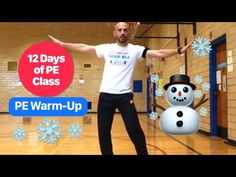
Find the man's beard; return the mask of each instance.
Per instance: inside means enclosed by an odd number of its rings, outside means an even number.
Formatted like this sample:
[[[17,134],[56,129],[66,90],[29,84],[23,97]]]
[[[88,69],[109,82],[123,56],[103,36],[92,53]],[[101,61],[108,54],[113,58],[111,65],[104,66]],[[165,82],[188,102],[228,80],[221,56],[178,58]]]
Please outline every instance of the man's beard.
[[[121,43],[126,43],[128,39],[129,38],[123,35],[122,35],[118,38],[116,39]]]

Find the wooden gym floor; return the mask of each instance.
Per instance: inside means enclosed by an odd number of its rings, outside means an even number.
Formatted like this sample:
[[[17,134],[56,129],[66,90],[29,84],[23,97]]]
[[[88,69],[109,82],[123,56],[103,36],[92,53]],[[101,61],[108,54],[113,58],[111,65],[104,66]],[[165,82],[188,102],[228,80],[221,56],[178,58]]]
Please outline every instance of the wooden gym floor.
[[[35,117],[31,118],[31,121],[23,121],[23,117],[14,117],[8,114],[0,114],[0,154],[3,155],[47,155],[58,155],[56,154],[65,155],[100,155],[99,144],[98,142],[96,114],[89,114],[85,117],[48,117],[48,118],[59,121],[61,125],[63,133],[60,139],[55,144],[47,144],[39,140],[36,129],[38,125],[45,117]],[[225,155],[236,154],[236,147],[223,143],[227,140],[217,137],[206,136],[199,133],[185,136],[181,135],[168,135],[161,132],[158,126],[159,125],[158,121],[154,121],[148,118],[146,114],[139,114],[140,122],[146,136],[148,150],[150,155],[207,155]],[[129,138],[126,131],[120,114],[116,114],[114,120],[112,130],[112,137],[114,154],[119,155],[135,155],[136,153],[134,147]],[[71,138],[68,129],[70,123],[78,123],[84,128],[80,138]],[[26,138],[20,141],[14,139],[12,133],[17,128],[26,128]]]

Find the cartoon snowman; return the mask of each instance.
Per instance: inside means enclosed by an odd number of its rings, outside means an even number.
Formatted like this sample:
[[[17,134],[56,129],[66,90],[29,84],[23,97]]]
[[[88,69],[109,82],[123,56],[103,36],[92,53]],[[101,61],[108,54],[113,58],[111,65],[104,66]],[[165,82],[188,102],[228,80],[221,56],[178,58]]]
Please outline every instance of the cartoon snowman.
[[[154,106],[158,107],[164,111],[161,115],[160,118],[160,129],[164,132],[168,134],[190,134],[194,133],[198,131],[200,127],[200,118],[196,111],[194,110],[202,104],[206,102],[208,99],[204,99],[205,95],[204,94],[200,101],[195,107],[194,104],[194,99],[193,92],[196,88],[195,84],[190,83],[190,78],[186,75],[181,74],[177,74],[170,77],[170,83],[164,85],[164,89],[167,91],[166,96],[167,101],[171,106],[170,108],[166,109],[160,105],[154,104]]]

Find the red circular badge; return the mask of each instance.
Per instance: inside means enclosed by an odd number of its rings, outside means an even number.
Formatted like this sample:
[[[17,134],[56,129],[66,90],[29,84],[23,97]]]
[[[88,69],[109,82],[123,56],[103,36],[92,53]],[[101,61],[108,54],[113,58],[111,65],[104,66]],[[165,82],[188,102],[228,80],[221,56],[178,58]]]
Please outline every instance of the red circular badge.
[[[35,95],[40,96],[54,96],[59,94],[67,88],[71,82],[73,78],[74,70],[73,61],[71,57],[67,51],[62,47],[52,42],[42,42],[35,44],[28,48],[21,57],[19,63],[18,70],[20,79],[25,88],[29,91]]]

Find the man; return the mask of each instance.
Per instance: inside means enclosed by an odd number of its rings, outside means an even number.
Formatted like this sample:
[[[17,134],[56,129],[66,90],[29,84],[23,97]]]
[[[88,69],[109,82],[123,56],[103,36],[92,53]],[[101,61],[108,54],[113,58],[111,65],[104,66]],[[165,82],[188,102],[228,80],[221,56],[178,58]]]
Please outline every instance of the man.
[[[190,47],[192,42],[182,48],[175,49],[155,50],[150,50],[143,46],[128,44],[129,30],[129,24],[124,22],[118,22],[114,27],[114,38],[116,39],[116,43],[109,44],[93,45],[69,43],[63,42],[56,39],[49,35],[50,38],[56,43],[66,48],[80,52],[87,53],[91,53],[95,55],[99,58],[105,58],[105,65],[101,85],[97,111],[98,115],[98,131],[101,153],[104,155],[112,155],[113,153],[111,137],[111,129],[114,115],[116,108],[118,109],[121,114],[125,124],[126,129],[130,138],[134,145],[138,155],[146,155],[148,154],[145,137],[140,125],[136,109],[133,100],[133,95],[131,87],[132,77],[136,62],[142,58],[163,58],[172,56],[183,53]]]

